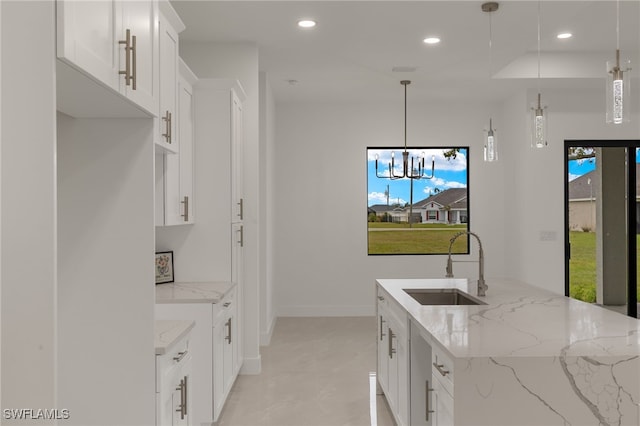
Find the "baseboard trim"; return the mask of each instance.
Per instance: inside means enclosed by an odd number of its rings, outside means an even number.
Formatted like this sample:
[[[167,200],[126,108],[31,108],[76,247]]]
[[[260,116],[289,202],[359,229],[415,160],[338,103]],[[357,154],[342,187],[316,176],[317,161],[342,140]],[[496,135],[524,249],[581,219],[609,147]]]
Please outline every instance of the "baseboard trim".
[[[240,370],[239,374],[246,375],[257,375],[261,373],[261,356],[253,358],[244,358],[242,366]]]
[[[268,326],[267,331],[261,333],[260,338],[260,346],[269,346],[274,329],[276,321],[276,317],[272,317],[270,322]]]
[[[361,305],[359,306],[280,306],[278,309],[278,316],[283,317],[352,317],[375,316],[375,306],[367,305]]]

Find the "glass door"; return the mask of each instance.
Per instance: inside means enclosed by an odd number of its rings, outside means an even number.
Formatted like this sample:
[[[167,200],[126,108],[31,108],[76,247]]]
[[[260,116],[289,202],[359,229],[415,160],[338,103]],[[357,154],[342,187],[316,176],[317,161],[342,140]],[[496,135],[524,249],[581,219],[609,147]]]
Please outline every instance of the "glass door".
[[[637,318],[638,270],[637,250],[640,210],[638,202],[638,149],[640,141],[565,141],[565,254],[565,295],[632,316]]]

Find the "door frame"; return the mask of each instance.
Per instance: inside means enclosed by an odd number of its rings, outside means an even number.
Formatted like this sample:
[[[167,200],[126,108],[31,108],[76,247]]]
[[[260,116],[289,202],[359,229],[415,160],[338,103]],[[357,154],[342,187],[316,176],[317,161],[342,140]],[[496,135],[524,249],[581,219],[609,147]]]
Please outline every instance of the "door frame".
[[[570,291],[569,279],[570,275],[569,264],[571,253],[569,238],[569,183],[568,179],[569,169],[569,160],[568,149],[572,147],[619,148],[635,149],[640,147],[640,140],[564,140],[564,211],[565,225],[564,229],[565,239],[565,296],[569,297]],[[637,226],[638,222],[636,206],[638,201],[627,203],[627,252],[628,256],[627,273],[627,315],[638,318],[637,305],[638,301],[637,286]],[[627,173],[628,184],[627,195],[627,200],[636,200],[636,167],[631,167],[629,162]],[[634,166],[636,157],[634,152],[633,159]]]

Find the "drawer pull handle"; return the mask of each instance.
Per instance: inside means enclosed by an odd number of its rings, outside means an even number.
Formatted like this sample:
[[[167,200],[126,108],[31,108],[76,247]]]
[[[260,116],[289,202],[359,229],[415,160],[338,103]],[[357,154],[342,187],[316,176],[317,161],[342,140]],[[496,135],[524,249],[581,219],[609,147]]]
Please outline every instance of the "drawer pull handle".
[[[382,296],[378,296],[378,298],[380,301],[384,301],[384,297]]]
[[[173,358],[174,361],[179,362],[188,354],[188,350],[186,350],[182,352],[178,352],[178,356]]]
[[[445,375],[449,374],[449,371],[444,369],[444,365],[442,364],[438,364],[435,362],[434,361],[433,365],[438,371],[442,376],[447,376]]]
[[[386,336],[386,334],[384,332],[384,325],[386,322],[383,318],[382,314],[381,316],[380,314],[380,341],[382,341],[384,336]]]
[[[180,215],[184,218],[185,223],[189,221],[189,198],[188,196],[184,196],[182,201],[181,202],[184,206],[184,214]]]
[[[227,307],[231,305],[231,302],[227,302],[222,305],[225,307]]]

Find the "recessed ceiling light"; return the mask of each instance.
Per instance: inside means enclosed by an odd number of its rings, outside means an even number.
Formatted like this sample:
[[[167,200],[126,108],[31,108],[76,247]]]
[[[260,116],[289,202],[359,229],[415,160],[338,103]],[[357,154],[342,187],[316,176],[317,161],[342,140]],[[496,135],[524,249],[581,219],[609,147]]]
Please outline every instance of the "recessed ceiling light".
[[[441,41],[440,38],[436,37],[428,37],[423,40],[424,43],[429,44],[436,44],[440,42]]]
[[[302,20],[298,21],[298,26],[302,28],[312,28],[316,26],[316,22],[312,20]]]
[[[559,33],[557,36],[558,39],[567,39],[572,37],[572,33],[566,32],[562,33]]]

